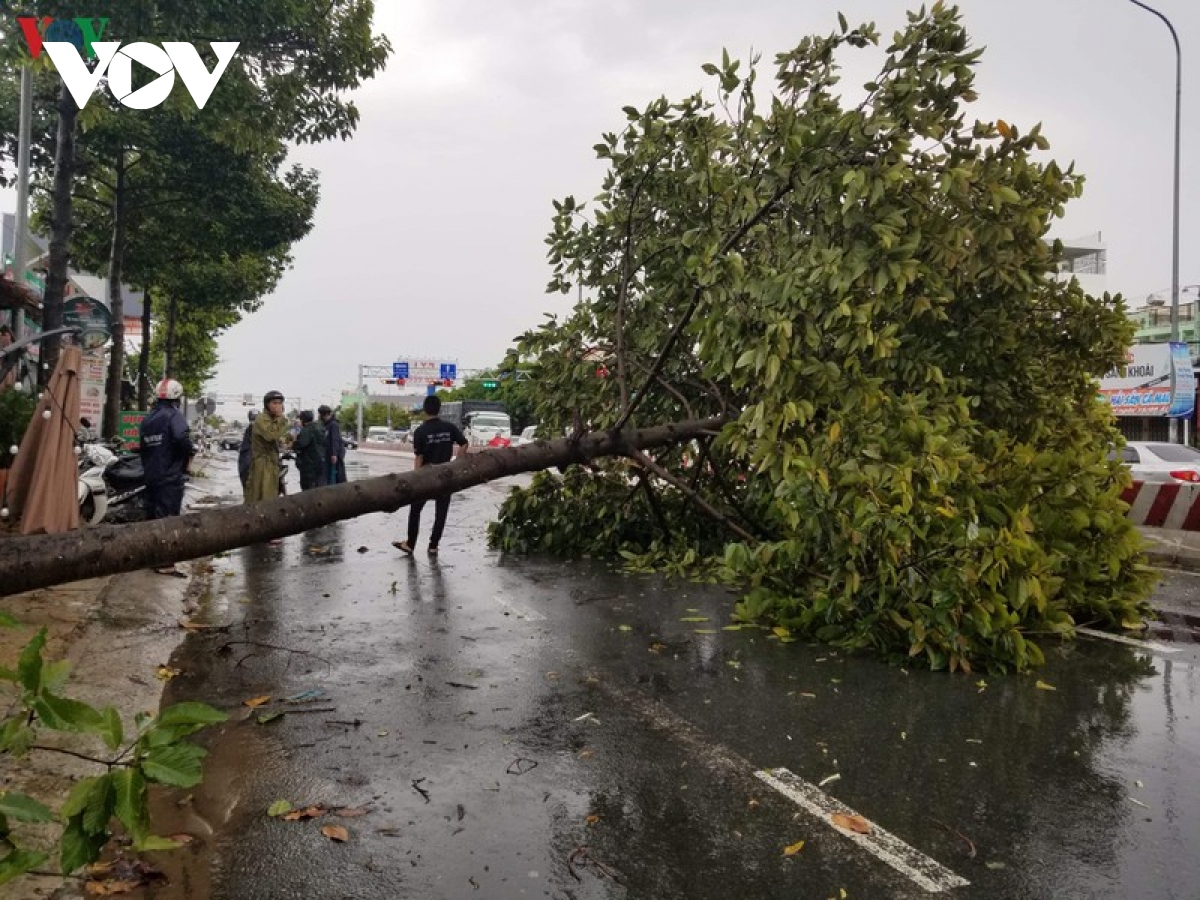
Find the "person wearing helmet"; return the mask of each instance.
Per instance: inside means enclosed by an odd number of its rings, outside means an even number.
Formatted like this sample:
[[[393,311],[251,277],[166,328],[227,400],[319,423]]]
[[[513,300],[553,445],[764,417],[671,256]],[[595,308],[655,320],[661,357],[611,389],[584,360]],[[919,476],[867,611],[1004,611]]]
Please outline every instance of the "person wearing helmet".
[[[252,433],[252,426],[259,413],[252,409],[248,414],[248,424],[244,432],[239,446],[238,463],[239,476],[244,493],[249,476],[251,461]]]
[[[251,426],[251,464],[244,495],[245,503],[253,503],[273,499],[279,496],[280,456],[280,443],[289,433],[290,424],[284,413],[284,395],[277,391],[270,391],[263,397],[264,410],[255,419]]]
[[[195,450],[189,436],[187,423],[179,407],[184,392],[180,383],[172,379],[164,379],[156,387],[156,404],[140,425],[140,454],[144,470],[146,506],[150,517],[156,519],[180,515],[188,466]],[[179,574],[171,567],[171,574]]]

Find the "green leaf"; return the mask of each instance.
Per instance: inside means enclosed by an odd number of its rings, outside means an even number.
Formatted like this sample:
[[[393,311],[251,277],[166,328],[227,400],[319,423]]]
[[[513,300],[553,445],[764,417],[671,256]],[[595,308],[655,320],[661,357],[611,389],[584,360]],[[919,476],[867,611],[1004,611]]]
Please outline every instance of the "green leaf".
[[[153,835],[148,835],[142,840],[134,843],[134,849],[141,852],[156,851],[168,851],[177,849],[183,845],[179,842],[165,837]]]
[[[281,799],[273,802],[268,808],[267,815],[271,817],[278,817],[292,811],[293,807],[291,803],[285,799]]]
[[[76,782],[60,810],[60,817],[66,819],[79,815],[91,804],[94,796],[100,796],[111,787],[107,784],[109,775],[88,777]]]
[[[89,834],[109,834],[109,823],[113,815],[116,801],[114,772],[100,778],[88,797],[87,804],[82,811],[82,825]]]
[[[202,768],[201,761],[206,754],[204,749],[192,744],[177,744],[151,750],[140,764],[147,778],[153,781],[178,787],[193,787],[202,780]]]
[[[61,691],[68,679],[71,667],[70,661],[65,659],[47,663],[43,666],[42,677],[42,690],[54,693]]]
[[[100,712],[86,703],[57,696],[44,691],[32,702],[32,707],[44,725],[55,730],[73,732],[98,732],[103,724],[103,718]]]
[[[49,856],[45,853],[19,849],[15,849],[0,860],[0,884],[4,884],[36,868],[46,861]]]
[[[24,756],[28,751],[33,742],[35,735],[34,730],[26,724],[24,716],[15,716],[4,722],[3,729],[0,729],[0,750],[8,753],[17,758]]]
[[[47,630],[44,626],[23,649],[19,657],[18,666],[18,677],[21,684],[26,690],[37,693],[40,689],[43,664],[41,653],[45,645],[47,637]]]
[[[98,732],[104,740],[107,747],[111,750],[118,750],[122,745],[124,738],[123,728],[120,715],[114,707],[108,706],[102,712],[102,721]]]
[[[48,822],[53,820],[53,815],[49,808],[26,795],[14,792],[8,792],[0,796],[0,814],[4,815],[23,822]]]
[[[135,844],[139,844],[149,836],[149,815],[147,805],[146,781],[141,771],[131,767],[115,772],[111,775],[115,792],[115,814],[134,840]]]
[[[108,838],[108,833],[90,834],[83,828],[82,815],[75,815],[68,820],[60,842],[60,852],[61,870],[64,875],[68,875],[80,868],[95,861],[99,856]]]
[[[158,717],[157,724],[162,726],[185,725],[197,725],[204,726],[221,723],[227,720],[228,715],[207,704],[196,702],[183,702],[171,706],[161,712]]]

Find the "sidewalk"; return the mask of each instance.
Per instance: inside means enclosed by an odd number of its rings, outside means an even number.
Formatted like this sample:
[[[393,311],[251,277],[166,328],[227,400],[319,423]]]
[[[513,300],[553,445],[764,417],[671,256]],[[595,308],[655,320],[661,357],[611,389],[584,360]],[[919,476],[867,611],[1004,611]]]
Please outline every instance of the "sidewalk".
[[[192,572],[188,579],[174,578],[147,571],[76,582],[3,598],[3,608],[21,621],[21,627],[0,629],[0,665],[15,669],[20,651],[42,626],[49,632],[43,660],[69,659],[73,667],[63,694],[99,707],[115,706],[128,733],[133,729],[133,717],[140,712],[157,712],[166,681],[159,673],[188,632],[180,623],[188,621],[199,596],[208,588],[210,563],[200,560],[180,566]],[[34,750],[20,760],[0,756],[0,776],[4,789],[27,793],[57,811],[77,779],[98,773],[97,765],[55,752]],[[49,876],[26,876],[0,887],[0,900],[82,897],[83,883]],[[37,743],[87,754],[106,755],[99,737],[41,731]],[[22,826],[21,832],[30,848],[44,848],[55,841],[60,826]],[[0,690],[0,700],[6,713],[13,709],[14,687],[6,683]],[[54,856],[41,869],[56,872],[58,859]]]

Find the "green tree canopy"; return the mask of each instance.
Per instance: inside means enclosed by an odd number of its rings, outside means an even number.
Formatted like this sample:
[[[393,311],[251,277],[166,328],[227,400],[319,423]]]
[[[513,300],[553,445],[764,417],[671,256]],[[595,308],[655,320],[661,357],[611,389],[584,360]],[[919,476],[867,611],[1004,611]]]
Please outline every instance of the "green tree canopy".
[[[605,135],[595,152],[610,165],[600,195],[589,209],[569,198],[557,203],[549,245],[554,291],[586,293],[570,313],[522,336],[516,352],[530,359],[536,416],[550,431],[725,415],[727,424],[709,440],[654,457],[631,454],[641,485],[630,489],[630,463],[557,477],[545,472],[507,501],[491,537],[503,549],[623,557],[639,565],[719,575],[745,589],[735,614],[746,622],[770,622],[785,640],[800,635],[946,669],[1029,667],[1042,662],[1038,635],[1070,636],[1080,620],[1115,627],[1138,621],[1149,580],[1139,564],[1139,538],[1117,496],[1125,476],[1106,451],[1119,438],[1097,396],[1096,378],[1120,360],[1132,336],[1119,297],[1093,297],[1055,275],[1062,248],[1045,240],[1051,225],[1082,186],[1082,178],[1039,154],[1049,146],[1039,128],[968,119],[978,58],[954,8],[939,3],[912,15],[890,43],[877,76],[858,91],[841,92],[837,56],[879,43],[873,24],[806,39],[778,58],[772,90],[758,88],[760,68],[728,58],[703,68],[715,80],[715,93],[627,108],[624,132]]]

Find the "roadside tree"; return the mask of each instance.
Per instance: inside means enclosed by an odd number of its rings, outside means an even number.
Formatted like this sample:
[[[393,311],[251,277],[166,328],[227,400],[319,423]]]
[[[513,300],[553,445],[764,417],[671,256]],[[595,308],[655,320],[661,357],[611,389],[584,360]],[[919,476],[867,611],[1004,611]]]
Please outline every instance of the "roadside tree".
[[[1072,636],[1077,622],[1137,628],[1150,582],[1140,558],[1140,540],[1118,496],[1126,477],[1105,452],[1120,439],[1096,393],[1097,376],[1119,362],[1132,336],[1119,297],[1093,297],[1055,275],[1062,250],[1046,236],[1084,180],[1040,154],[1049,147],[1039,128],[968,119],[978,58],[954,8],[939,3],[910,16],[887,49],[878,75],[858,91],[842,91],[837,55],[879,43],[873,24],[808,39],[779,56],[770,92],[759,88],[760,67],[725,58],[703,68],[715,81],[714,93],[626,108],[627,126],[595,147],[610,169],[591,209],[568,197],[557,204],[549,243],[553,291],[582,295],[573,310],[522,336],[515,351],[529,360],[537,418],[551,432],[720,415],[729,419],[717,435],[575,478],[543,473],[507,501],[491,538],[502,550],[625,559],[635,566],[725,578],[744,590],[737,618],[774,626],[785,641],[802,636],[938,669],[1024,669],[1042,663],[1042,640]],[[640,482],[629,487],[630,462]]]

